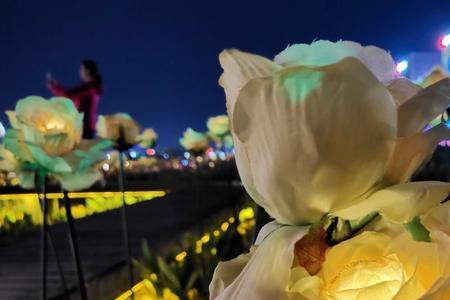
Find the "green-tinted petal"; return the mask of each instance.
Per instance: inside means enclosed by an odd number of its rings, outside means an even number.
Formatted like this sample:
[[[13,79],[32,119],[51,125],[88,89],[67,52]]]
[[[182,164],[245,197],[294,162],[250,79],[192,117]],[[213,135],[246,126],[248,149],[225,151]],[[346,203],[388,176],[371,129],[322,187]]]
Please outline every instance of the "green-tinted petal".
[[[41,148],[37,146],[32,144],[28,144],[28,148],[31,152],[36,162],[40,167],[49,171],[50,172],[54,172],[58,173],[63,172],[70,172],[73,170],[68,163],[61,157],[55,157],[47,155]]]
[[[56,173],[52,175],[60,182],[63,189],[69,191],[77,191],[86,189],[92,186],[96,182],[102,178],[102,174],[97,170],[91,169],[87,172],[73,173]]]
[[[20,131],[13,129],[8,129],[4,138],[4,142],[5,148],[15,155],[20,161],[34,162],[33,156],[27,144],[24,142]]]

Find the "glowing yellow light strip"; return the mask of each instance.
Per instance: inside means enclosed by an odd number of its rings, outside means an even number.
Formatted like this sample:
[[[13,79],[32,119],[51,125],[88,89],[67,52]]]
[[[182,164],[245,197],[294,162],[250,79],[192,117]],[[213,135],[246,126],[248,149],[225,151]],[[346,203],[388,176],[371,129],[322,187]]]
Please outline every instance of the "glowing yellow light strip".
[[[95,198],[98,197],[119,197],[123,194],[120,192],[69,192],[68,195],[69,199]],[[125,197],[149,197],[153,198],[158,197],[162,197],[166,195],[166,191],[158,190],[153,191],[125,191],[124,193]],[[31,193],[23,193],[21,194],[4,194],[0,195],[0,200],[37,200],[37,194]],[[46,193],[47,199],[63,199],[63,194],[61,193]],[[40,194],[40,198],[44,195]]]
[[[115,299],[116,300],[125,300],[129,299],[132,295],[134,293],[135,293],[139,292],[142,288],[146,287],[147,281],[149,280],[145,279],[144,280],[140,282],[133,286],[131,290],[127,290],[127,291]],[[152,287],[151,283],[150,284]]]

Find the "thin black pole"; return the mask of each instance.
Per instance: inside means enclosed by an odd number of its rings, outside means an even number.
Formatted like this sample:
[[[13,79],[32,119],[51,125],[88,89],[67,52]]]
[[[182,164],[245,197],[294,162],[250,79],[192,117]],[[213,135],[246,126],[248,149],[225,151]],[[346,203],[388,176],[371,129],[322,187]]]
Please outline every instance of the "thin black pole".
[[[198,234],[200,240],[203,236],[204,232],[203,221],[203,214],[201,210],[201,206],[200,185],[200,164],[197,160],[197,155],[193,153],[192,156],[193,156],[196,168],[194,171],[194,177],[195,195],[196,209],[199,217],[198,230]],[[201,281],[203,286],[207,288],[209,284],[206,280],[206,271],[205,260],[203,250],[200,255],[200,259],[202,275]]]
[[[64,292],[64,296],[68,298],[68,290],[66,282],[62,265],[59,256],[58,256],[55,244],[53,240],[52,232],[51,231],[51,227],[47,227],[47,240],[50,247],[52,251],[54,256],[55,256],[56,264],[60,278],[62,287]]]
[[[67,220],[69,240],[70,244],[75,267],[78,281],[78,286],[80,294],[81,300],[87,300],[87,294],[84,279],[79,250],[76,231],[74,222],[73,217],[71,211],[71,205],[66,191],[64,191],[64,204]]]
[[[47,296],[47,283],[46,285],[47,279],[47,241],[46,241],[48,225],[47,220],[47,210],[46,187],[46,177],[42,174],[38,174],[39,178],[40,191],[40,195],[38,194],[40,198],[42,194],[41,202],[42,210],[42,215],[43,221],[42,219],[41,236],[41,300],[46,300]]]
[[[36,192],[38,196],[38,200],[42,211],[43,221],[41,229],[41,277],[42,283],[41,294],[42,292],[41,298],[45,300],[47,293],[47,288],[46,284],[47,278],[47,269],[48,249],[47,242],[52,252],[55,257],[56,266],[60,279],[65,298],[68,296],[68,290],[61,261],[58,255],[56,247],[53,238],[50,225],[48,227],[48,221],[47,217],[48,213],[48,200],[46,197],[46,178],[45,174],[37,172],[36,177]]]
[[[125,190],[124,186],[125,182],[124,163],[124,158],[123,160],[124,153],[121,151],[119,151],[119,163],[118,178],[119,190],[121,193],[122,205],[121,210],[122,230],[123,234],[124,250],[127,267],[128,271],[130,290],[133,294],[132,288],[133,284],[133,269],[131,259],[131,254],[129,240],[128,222],[127,211],[127,205],[125,199]],[[132,293],[132,299],[134,297]]]

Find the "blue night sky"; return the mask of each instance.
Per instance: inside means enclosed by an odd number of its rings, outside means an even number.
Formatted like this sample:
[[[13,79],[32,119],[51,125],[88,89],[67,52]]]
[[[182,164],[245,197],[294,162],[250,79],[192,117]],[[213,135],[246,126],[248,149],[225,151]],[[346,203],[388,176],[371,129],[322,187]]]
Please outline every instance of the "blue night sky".
[[[83,57],[97,60],[105,83],[100,112],[104,114],[125,111],[129,113],[145,127],[153,127],[160,135],[160,148],[178,146],[178,138],[186,127],[190,126],[198,130],[204,130],[207,117],[225,112],[224,94],[216,82],[221,72],[216,55],[223,49],[232,47],[272,57],[291,43],[311,41],[318,38],[355,40],[364,44],[373,44],[390,50],[396,59],[412,51],[435,51],[438,37],[450,29],[450,0],[374,1],[325,1],[321,0],[303,1],[234,1],[189,1],[183,0],[161,1],[139,1],[135,0],[111,1],[80,0],[76,1],[34,1],[0,0],[0,110],[13,109],[16,100],[31,94],[50,97],[45,85],[45,73],[50,72],[67,87],[78,83],[78,66]],[[0,120],[5,122],[6,118],[1,114]]]

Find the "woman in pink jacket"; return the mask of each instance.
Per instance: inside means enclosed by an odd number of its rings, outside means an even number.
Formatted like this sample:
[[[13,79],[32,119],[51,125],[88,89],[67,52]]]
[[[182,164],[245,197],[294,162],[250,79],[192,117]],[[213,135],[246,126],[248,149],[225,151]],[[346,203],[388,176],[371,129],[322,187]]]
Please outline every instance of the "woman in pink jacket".
[[[72,100],[78,111],[84,113],[83,130],[83,138],[88,139],[94,138],[95,134],[95,129],[98,107],[102,90],[102,79],[98,71],[97,64],[92,60],[85,60],[81,63],[80,70],[80,77],[82,82],[79,85],[69,89],[62,87],[49,73],[47,76],[47,85],[50,91],[56,96],[63,96]]]

